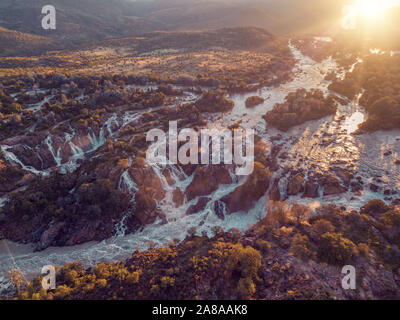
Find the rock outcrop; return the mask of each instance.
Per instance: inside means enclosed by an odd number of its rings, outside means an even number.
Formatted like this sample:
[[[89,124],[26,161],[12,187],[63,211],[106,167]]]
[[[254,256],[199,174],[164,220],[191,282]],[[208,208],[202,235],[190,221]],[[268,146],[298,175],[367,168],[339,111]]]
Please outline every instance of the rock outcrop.
[[[310,120],[316,120],[326,116],[335,114],[337,107],[334,96],[329,96],[325,99],[323,92],[319,90],[306,91],[305,89],[299,89],[294,93],[290,93],[286,98],[285,102],[277,105],[263,117],[267,123],[283,131],[287,131],[291,127],[298,125]]]
[[[261,97],[257,96],[252,96],[248,98],[247,97],[245,104],[247,109],[248,108],[253,108],[258,105],[263,103],[264,101],[265,100]]]
[[[303,187],[304,179],[300,174],[295,174],[297,175],[292,175],[289,179],[287,189],[287,195],[289,196],[293,196],[298,194],[303,191]]]
[[[231,193],[221,199],[226,205],[226,209],[228,213],[232,213],[240,211],[247,211],[254,207],[255,203],[266,193],[269,187],[270,183],[271,174],[265,166],[258,162],[254,162],[254,170],[252,174],[248,177],[245,183],[239,186]]]
[[[187,187],[185,191],[185,195],[188,201],[190,201],[199,196],[204,196],[209,195],[213,192],[217,190],[219,185],[225,184],[229,184],[233,181],[226,166],[220,165],[210,165],[206,167],[198,167],[195,172],[191,184]]]

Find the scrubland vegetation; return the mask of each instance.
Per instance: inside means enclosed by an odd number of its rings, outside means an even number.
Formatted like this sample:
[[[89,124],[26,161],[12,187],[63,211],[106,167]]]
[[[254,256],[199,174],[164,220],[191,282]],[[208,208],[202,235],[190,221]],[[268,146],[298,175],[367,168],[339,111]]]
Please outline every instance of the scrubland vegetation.
[[[169,187],[193,175],[185,190],[176,187],[172,194],[174,207],[197,198],[197,202],[187,209],[186,214],[196,214],[204,209],[220,186],[237,182],[226,166],[179,166],[175,171],[167,167],[157,172],[146,163],[146,133],[153,128],[168,130],[168,121],[178,121],[179,127],[199,130],[214,119],[220,119],[234,108],[234,102],[226,97],[231,93],[254,92],[260,88],[277,86],[292,79],[295,62],[285,40],[257,28],[231,28],[204,32],[155,32],[136,37],[109,40],[80,47],[76,50],[50,52],[41,56],[0,58],[0,141],[0,196],[8,197],[0,211],[0,232],[7,240],[34,244],[34,250],[43,250],[51,246],[70,246],[113,237],[122,218],[128,234],[157,221],[169,223],[158,205],[165,197],[164,179]],[[157,247],[150,242],[147,252],[136,250],[127,261],[99,264],[88,269],[78,262],[60,266],[57,272],[57,289],[52,291],[41,290],[40,276],[26,284],[15,270],[13,276],[16,292],[11,298],[24,299],[356,299],[399,298],[400,258],[400,212],[395,200],[396,190],[386,189],[389,200],[394,200],[390,206],[379,200],[368,201],[359,211],[324,204],[317,208],[276,202],[269,203],[268,215],[244,233],[237,229],[225,230],[215,226],[211,239],[191,228],[183,242],[173,241],[167,247]],[[325,95],[322,91],[301,89],[288,94],[284,102],[277,105],[263,117],[269,125],[285,132],[295,126],[335,114],[339,103],[347,103],[361,95],[360,103],[368,112],[368,118],[359,131],[399,128],[400,124],[399,63],[397,56],[378,55],[368,57],[343,79],[332,73],[325,79],[333,82],[328,88],[344,96]],[[226,215],[248,213],[266,195],[277,200],[299,195],[309,198],[337,195],[350,191],[361,195],[364,182],[346,167],[331,166],[328,172],[304,172],[300,169],[280,166],[288,155],[280,152],[284,144],[281,134],[267,142],[256,135],[254,172],[247,179],[211,205],[219,220]],[[334,53],[336,42],[312,51],[313,39],[302,42],[293,41],[304,52],[318,61],[333,56],[343,68],[354,64],[357,51]],[[342,265],[357,265],[359,285],[357,291],[343,291],[338,281]],[[264,104],[264,97],[251,96],[245,103],[248,109]],[[289,182],[280,189],[277,175],[281,169]],[[239,121],[229,129],[241,127]]]
[[[0,155],[2,174],[8,177],[0,187],[1,196],[7,194],[8,200],[1,210],[0,230],[7,239],[34,243],[37,251],[52,246],[70,245],[111,237],[115,232],[115,226],[126,212],[134,212],[127,221],[127,232],[133,232],[141,226],[154,222],[161,215],[155,201],[163,198],[161,183],[153,171],[147,168],[144,159],[148,145],[145,135],[149,130],[158,127],[167,129],[169,120],[179,120],[179,126],[199,128],[207,124],[202,114],[228,112],[233,108],[233,102],[226,98],[228,92],[253,90],[266,82],[277,84],[290,78],[293,59],[283,40],[259,29],[235,28],[202,33],[197,32],[177,33],[152,33],[133,42],[129,52],[117,51],[131,41],[127,39],[109,41],[110,48],[104,51],[86,48],[81,51],[59,52],[44,56],[25,58],[3,58],[2,63],[2,85],[0,89],[0,138],[7,147]],[[197,69],[192,67],[198,53],[207,55],[207,63],[212,63],[210,56],[221,54],[236,58],[241,64],[250,59],[243,50],[242,37],[246,37],[246,48],[263,60],[261,69],[258,59],[245,67],[232,63],[233,68],[225,68],[225,64],[217,68],[201,65]],[[152,59],[167,60],[171,57],[169,53],[157,53],[157,48],[174,45],[171,39],[175,39],[184,52],[175,57],[191,65],[189,78],[184,68],[170,69],[171,61],[165,64],[168,74],[158,71]],[[125,70],[129,64],[148,59],[150,64],[141,71],[133,70],[119,74],[118,63],[114,59],[121,60]],[[121,188],[121,177],[125,170],[138,186],[135,192],[135,204],[131,202],[133,191]],[[8,158],[8,150],[25,165],[25,169]],[[221,34],[225,37],[224,48],[210,49],[218,44]],[[184,103],[184,90],[197,98]],[[72,156],[78,156],[72,171],[68,163]],[[258,76],[262,77],[256,86],[253,79]],[[105,72],[100,68],[107,68],[107,63],[113,67]],[[131,118],[136,112],[138,120]],[[143,52],[142,56],[132,50]]]
[[[275,36],[262,29],[245,27],[241,28],[228,28],[204,32],[153,32],[130,38],[114,39],[80,47],[72,50],[56,51],[47,53],[43,52],[43,56],[28,57],[21,51],[22,58],[0,58],[0,77],[11,77],[27,75],[37,73],[42,75],[60,73],[69,76],[85,74],[95,76],[106,74],[131,74],[142,77],[143,81],[152,81],[158,83],[167,83],[191,86],[219,87],[231,91],[250,91],[265,85],[275,85],[290,79],[294,61],[286,43],[286,39]]]
[[[325,98],[323,92],[319,90],[315,90],[308,92],[304,89],[299,89],[294,93],[290,93],[286,98],[284,103],[274,106],[273,110],[269,111],[264,117],[267,123],[281,130],[286,131],[290,128],[310,120],[316,120],[336,113],[337,105],[335,101],[335,97],[332,95]]]
[[[350,99],[356,99],[358,95],[361,95],[359,102],[368,112],[368,117],[365,122],[360,125],[360,132],[366,131],[369,132],[380,130],[388,130],[396,128],[400,128],[400,100],[399,96],[400,82],[399,73],[400,59],[400,55],[392,55],[388,52],[385,54],[373,54],[363,58],[363,62],[356,65],[354,71],[347,73],[345,79],[341,80],[336,80],[330,85],[330,89],[341,94]]]
[[[288,206],[283,203],[271,203],[269,215],[244,234],[234,228],[226,232],[216,227],[214,231],[215,236],[211,238],[195,235],[196,230],[190,230],[185,240],[179,244],[172,242],[168,247],[152,248],[144,252],[137,251],[125,262],[99,264],[86,270],[80,263],[71,263],[59,268],[57,272],[57,290],[47,292],[41,288],[40,277],[28,283],[20,284],[15,298],[24,299],[296,299],[391,298],[398,298],[398,287],[393,278],[398,276],[397,270],[400,266],[400,252],[398,247],[400,224],[400,212],[395,208],[387,207],[381,200],[372,200],[364,205],[360,211],[345,211],[333,205],[326,205],[319,208],[316,215],[310,216],[310,209],[300,205]],[[356,291],[344,291],[338,283],[341,267],[346,264],[356,265],[359,285]],[[372,276],[376,271],[382,279]]]

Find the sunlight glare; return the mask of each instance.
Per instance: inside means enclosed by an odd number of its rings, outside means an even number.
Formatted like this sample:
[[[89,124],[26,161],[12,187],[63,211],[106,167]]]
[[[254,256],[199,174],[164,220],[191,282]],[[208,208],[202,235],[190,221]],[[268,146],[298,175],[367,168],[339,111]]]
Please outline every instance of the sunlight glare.
[[[390,7],[389,5],[389,1],[377,0],[358,0],[356,3],[356,11],[360,14],[365,18],[374,18],[380,16],[386,8]]]
[[[400,6],[400,0],[355,0],[352,5],[345,6],[343,9],[345,15],[342,20],[342,25],[344,29],[356,29],[356,22],[357,18],[361,18],[361,19],[370,23],[378,23],[379,20],[384,19],[384,17],[386,10],[395,7]]]
[[[343,129],[346,129],[348,134],[354,133],[358,128],[360,124],[364,122],[364,117],[365,117],[363,113],[359,111],[355,111],[351,116],[346,119],[344,125],[343,124]]]

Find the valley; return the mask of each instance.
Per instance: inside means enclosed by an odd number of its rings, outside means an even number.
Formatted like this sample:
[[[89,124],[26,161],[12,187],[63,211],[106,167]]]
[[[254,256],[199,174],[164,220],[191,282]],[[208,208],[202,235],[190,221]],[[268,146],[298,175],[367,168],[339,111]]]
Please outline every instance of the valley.
[[[99,46],[16,61],[22,65],[17,69],[6,67],[10,58],[3,58],[0,73],[2,77],[1,158],[0,167],[7,177],[7,182],[1,184],[2,205],[0,228],[4,237],[0,258],[3,290],[8,288],[7,273],[17,267],[28,277],[36,276],[44,264],[60,265],[78,260],[87,268],[102,262],[123,261],[130,258],[135,250],[152,252],[172,242],[186,244],[188,234],[213,238],[216,233],[236,229],[247,232],[264,221],[277,203],[308,206],[312,217],[330,203],[349,214],[360,210],[369,200],[380,199],[393,209],[399,205],[399,164],[400,140],[397,127],[386,131],[359,132],[359,126],[370,117],[362,102],[368,89],[360,86],[354,97],[332,90],[333,74],[337,83],[353,76],[370,56],[370,51],[348,52],[345,46],[335,57],[329,55],[332,38],[316,37],[312,40],[323,58],[313,61],[298,41],[273,36],[258,29],[235,28],[202,33],[153,34],[144,39],[109,40]],[[203,128],[251,128],[256,130],[256,171],[250,177],[233,175],[235,165],[201,166],[148,166],[145,159],[145,134],[151,127],[165,128],[170,120],[177,120],[180,127]],[[246,99],[253,96],[263,97],[263,102],[251,108],[246,108]],[[274,122],[284,118],[285,130],[276,129]],[[180,37],[203,38],[202,43],[192,40],[179,42]],[[227,40],[217,46],[218,34]],[[246,44],[235,40],[242,37],[249,39]],[[269,120],[268,113],[278,116]],[[184,43],[195,43],[186,48]]]
[[[49,4],[39,0],[2,0],[0,4],[0,300],[201,300],[367,300],[400,299],[400,59],[399,27],[400,2],[396,0],[129,0],[54,0]],[[46,28],[42,23],[44,5],[55,6],[52,22],[56,28]],[[41,272],[44,265],[50,272],[46,277]],[[49,287],[41,280],[50,280]]]

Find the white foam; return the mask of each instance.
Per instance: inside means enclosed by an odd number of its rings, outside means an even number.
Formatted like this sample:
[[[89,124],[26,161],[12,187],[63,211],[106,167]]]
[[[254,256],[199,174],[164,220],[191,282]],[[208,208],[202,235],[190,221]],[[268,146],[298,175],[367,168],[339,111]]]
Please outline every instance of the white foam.
[[[306,173],[313,166],[327,171],[332,164],[345,162],[365,179],[379,173],[387,185],[400,186],[399,168],[394,163],[394,159],[399,158],[400,152],[399,131],[381,132],[352,137],[351,132],[360,121],[365,112],[357,101],[344,106],[340,106],[337,115],[315,121],[311,121],[283,133],[267,126],[261,117],[277,103],[283,102],[288,93],[293,92],[300,88],[311,89],[320,89],[327,95],[329,82],[324,80],[327,73],[340,70],[337,64],[331,57],[319,63],[304,55],[290,43],[290,48],[298,61],[295,68],[295,79],[277,88],[262,88],[256,93],[265,98],[264,103],[252,109],[245,108],[245,101],[252,93],[229,96],[235,103],[233,111],[224,115],[221,119],[208,122],[214,127],[226,127],[241,119],[243,128],[250,127],[257,128],[257,133],[267,141],[273,134],[282,133],[282,141],[288,141],[282,151],[288,152],[290,156],[285,164],[294,166]],[[217,217],[213,209],[214,203],[234,190],[246,180],[242,178],[226,186],[221,186],[209,196],[211,200],[203,211],[193,215],[186,215],[186,210],[198,200],[194,199],[177,208],[172,200],[173,192],[178,186],[183,192],[193,179],[193,175],[187,176],[181,169],[174,166],[157,166],[153,169],[160,179],[166,194],[165,198],[157,204],[166,215],[167,223],[160,219],[133,234],[126,235],[125,216],[116,226],[116,236],[100,242],[93,242],[71,247],[49,248],[41,252],[33,252],[31,246],[18,244],[6,241],[13,256],[12,261],[5,250],[0,251],[0,276],[4,276],[16,265],[27,274],[38,274],[44,264],[64,265],[66,262],[81,261],[86,267],[102,261],[122,260],[130,257],[136,246],[145,251],[150,241],[158,245],[165,245],[173,239],[183,240],[189,228],[196,227],[197,233],[204,233],[211,235],[213,226],[219,226],[226,230],[234,227],[245,230],[265,215],[267,196],[262,197],[250,211],[225,215],[224,221]],[[334,196],[321,196],[316,199],[304,199],[299,196],[291,197],[287,201],[304,203],[316,207],[320,204],[332,202],[338,204],[358,208],[368,200],[382,196],[371,191],[365,185],[365,190],[357,199],[352,199],[354,195],[350,192]],[[121,177],[119,187],[134,194],[137,187],[126,170]],[[98,138],[94,133],[88,134],[93,150],[99,148],[106,140],[102,129]],[[137,120],[140,114],[130,111],[123,114],[122,127]],[[162,173],[163,169],[168,169],[174,182],[171,187]],[[287,176],[279,182],[280,191],[284,192],[287,186]],[[107,133],[111,135],[111,121],[116,121],[114,116],[106,125]],[[17,164],[19,160],[9,152],[6,156]],[[326,136],[333,141],[326,145],[320,144]],[[392,149],[392,155],[384,156],[382,151]],[[76,157],[83,155],[78,148],[73,152]],[[344,115],[344,121],[335,121]],[[209,117],[215,119],[219,115]]]

